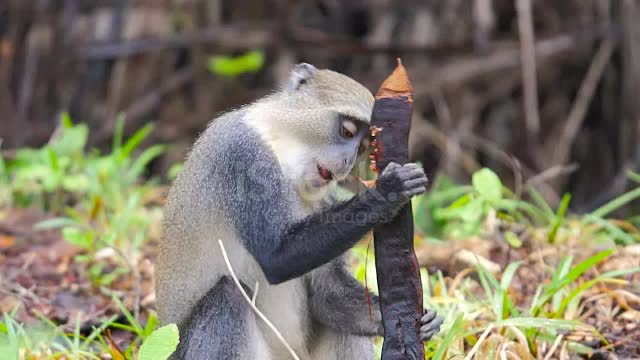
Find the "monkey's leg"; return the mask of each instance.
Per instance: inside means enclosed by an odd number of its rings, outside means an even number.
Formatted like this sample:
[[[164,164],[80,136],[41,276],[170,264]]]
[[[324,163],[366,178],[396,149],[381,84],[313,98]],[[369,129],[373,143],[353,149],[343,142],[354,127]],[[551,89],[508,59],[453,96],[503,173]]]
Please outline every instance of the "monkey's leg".
[[[371,360],[375,358],[373,342],[370,337],[360,336],[339,332],[321,325],[314,326],[314,340],[312,344],[312,350],[311,355],[313,360]]]
[[[343,259],[338,259],[317,269],[310,274],[307,282],[311,315],[313,319],[319,323],[336,331],[361,336],[383,336],[383,331],[378,296],[370,294],[371,307],[368,302],[365,288],[345,269]]]
[[[210,290],[198,301],[185,326],[181,327],[180,340],[178,349],[172,359],[189,360],[231,359],[236,360],[271,359],[270,351],[258,328],[254,314],[231,278],[224,275],[214,287]]]

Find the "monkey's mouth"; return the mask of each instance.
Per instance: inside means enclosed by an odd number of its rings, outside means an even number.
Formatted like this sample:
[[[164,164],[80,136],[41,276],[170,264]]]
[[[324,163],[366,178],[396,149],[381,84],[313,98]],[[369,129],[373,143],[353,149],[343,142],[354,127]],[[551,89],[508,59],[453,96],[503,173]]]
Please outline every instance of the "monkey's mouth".
[[[333,175],[330,170],[327,169],[317,164],[318,173],[322,179],[329,181],[333,180]]]

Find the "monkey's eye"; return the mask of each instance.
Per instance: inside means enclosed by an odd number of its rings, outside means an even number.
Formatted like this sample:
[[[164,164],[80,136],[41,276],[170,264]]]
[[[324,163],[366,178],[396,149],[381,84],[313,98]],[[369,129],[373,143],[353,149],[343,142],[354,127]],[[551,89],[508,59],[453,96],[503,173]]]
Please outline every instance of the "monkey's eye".
[[[349,138],[349,139],[354,137],[357,130],[356,124],[351,121],[344,121],[341,126],[340,133],[342,137]]]

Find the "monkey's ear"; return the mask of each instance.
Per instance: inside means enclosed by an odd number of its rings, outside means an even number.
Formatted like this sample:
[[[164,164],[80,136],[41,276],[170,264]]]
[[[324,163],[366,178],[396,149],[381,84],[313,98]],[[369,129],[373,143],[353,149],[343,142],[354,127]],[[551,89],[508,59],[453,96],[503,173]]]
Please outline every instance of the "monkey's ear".
[[[296,90],[314,76],[318,69],[312,65],[307,63],[300,63],[295,65],[291,72],[287,85],[287,89],[290,93]]]

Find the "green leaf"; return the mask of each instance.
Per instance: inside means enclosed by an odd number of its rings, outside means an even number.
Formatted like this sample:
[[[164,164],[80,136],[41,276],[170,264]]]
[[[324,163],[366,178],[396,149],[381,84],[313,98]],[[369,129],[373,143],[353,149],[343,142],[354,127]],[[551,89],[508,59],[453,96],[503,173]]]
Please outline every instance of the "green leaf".
[[[144,329],[143,328],[139,322],[127,308],[122,302],[121,300],[114,296],[112,298],[114,302],[116,302],[117,305],[121,311],[125,316],[130,324],[133,328],[132,332],[136,332],[135,333],[140,336],[144,333]]]
[[[562,301],[558,309],[555,314],[556,317],[561,317],[564,311],[572,300],[577,297],[585,291],[600,282],[607,279],[613,278],[620,277],[631,274],[640,272],[640,268],[634,268],[614,271],[608,272],[582,284],[582,285],[575,289],[566,297]]]
[[[143,333],[144,338],[148,337],[153,331],[158,323],[158,319],[155,313],[154,312],[150,312],[147,322],[144,328],[144,335]]]
[[[153,145],[142,152],[134,162],[131,167],[129,171],[129,175],[131,180],[137,179],[143,172],[148,164],[154,159],[161,155],[165,151],[166,147],[162,145]]]
[[[500,283],[500,287],[504,290],[508,289],[518,269],[522,263],[522,261],[518,261],[510,264],[508,266],[503,273]]]
[[[73,154],[82,152],[87,142],[89,130],[87,124],[79,124],[68,127],[64,127],[62,135],[51,144],[51,148],[60,156]]]
[[[539,207],[546,218],[548,222],[552,222],[556,215],[553,211],[549,205],[539,192],[533,187],[529,187],[528,192],[530,196],[532,201]]]
[[[463,336],[463,314],[459,314],[454,323],[442,342],[439,347],[437,351],[433,357],[433,360],[443,360],[445,353],[451,345],[457,336]]]
[[[592,212],[591,215],[602,218],[606,216],[612,212],[637,199],[640,198],[640,188],[636,188],[610,201],[604,205]]]
[[[259,71],[264,66],[264,56],[263,51],[255,50],[246,53],[246,54],[236,57],[220,56],[214,56],[209,60],[208,67],[211,72],[215,74],[230,77],[234,77],[246,73],[251,73]]]
[[[582,221],[585,223],[592,223],[597,224],[603,227],[614,239],[614,240],[618,240],[624,244],[629,245],[635,243],[633,236],[632,236],[603,218],[587,214]]]
[[[480,199],[475,199],[470,202],[461,208],[457,209],[458,210],[456,214],[460,219],[467,222],[471,222],[480,221],[484,213],[483,208],[484,202]]]
[[[116,152],[120,150],[122,145],[124,130],[125,119],[126,117],[124,113],[119,113],[117,117],[113,136],[112,151]]]
[[[177,324],[168,324],[152,332],[150,336],[143,343],[140,348],[138,360],[165,360],[175,351],[179,342],[179,334]]]
[[[90,248],[93,242],[93,238],[92,233],[83,233],[81,230],[74,227],[65,227],[62,231],[64,240],[68,242],[69,244],[77,246],[85,249]]]
[[[73,127],[73,123],[71,118],[68,112],[63,112],[61,115],[61,123],[65,129],[69,129]]]
[[[174,163],[169,169],[167,177],[170,180],[175,180],[178,174],[182,169],[183,165],[182,163]]]
[[[153,124],[148,124],[143,127],[134,133],[126,142],[122,147],[118,155],[119,159],[124,159],[130,156],[130,155],[140,144],[148,135],[153,129]]]
[[[57,218],[50,219],[38,222],[33,227],[34,230],[43,230],[61,228],[67,226],[79,226],[80,224],[79,222],[72,219],[68,218],[57,217]]]
[[[533,310],[533,315],[537,316],[540,312],[543,305],[549,301],[554,295],[584,274],[588,270],[603,261],[613,253],[616,249],[609,249],[596,254],[589,258],[581,262],[569,270],[568,268],[570,264],[571,257],[567,257],[562,260],[550,283],[546,288],[538,300],[538,303]]]
[[[85,193],[88,187],[90,182],[88,177],[84,174],[77,174],[73,175],[67,175],[63,177],[62,182],[62,186],[65,191],[71,192],[77,194],[81,194]]]
[[[548,243],[554,243],[556,239],[557,232],[559,228],[563,221],[571,199],[571,194],[568,193],[564,194],[556,214],[552,228],[548,235]]]
[[[505,241],[512,247],[514,248],[518,248],[522,247],[523,243],[516,234],[510,231],[506,231],[504,234]]]
[[[473,174],[472,179],[472,184],[475,190],[480,194],[486,198],[492,201],[496,201],[502,199],[502,184],[498,176],[491,170],[487,168],[483,168]]]
[[[512,326],[520,328],[536,328],[559,329],[566,329],[570,330],[583,329],[590,329],[592,328],[579,321],[573,320],[548,319],[544,318],[510,318],[494,322],[495,326]]]

